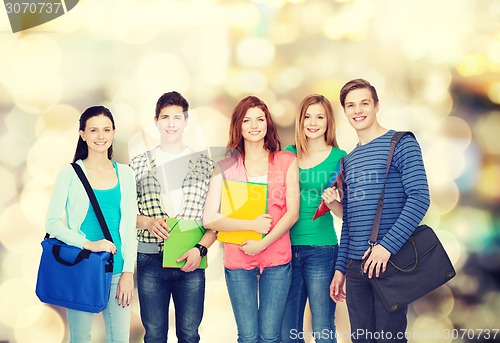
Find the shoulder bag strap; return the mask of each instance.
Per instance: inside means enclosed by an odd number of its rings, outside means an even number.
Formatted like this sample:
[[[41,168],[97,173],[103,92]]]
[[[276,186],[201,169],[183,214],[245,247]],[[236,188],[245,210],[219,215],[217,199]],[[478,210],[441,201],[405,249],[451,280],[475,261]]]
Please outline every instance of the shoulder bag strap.
[[[89,182],[83,171],[79,165],[75,163],[71,163],[71,164],[82,183],[87,193],[96,215],[99,222],[105,238],[110,241],[113,242],[112,238],[102,212],[97,200]]]
[[[377,210],[375,216],[371,234],[369,242],[368,242],[371,247],[377,244],[377,239],[381,218],[383,209],[383,205],[385,194],[386,185],[388,173],[389,172],[395,148],[400,139],[406,134],[410,134],[414,137],[413,133],[409,131],[399,131],[394,134],[391,140],[389,153],[388,156],[384,184],[381,193],[378,200]]]

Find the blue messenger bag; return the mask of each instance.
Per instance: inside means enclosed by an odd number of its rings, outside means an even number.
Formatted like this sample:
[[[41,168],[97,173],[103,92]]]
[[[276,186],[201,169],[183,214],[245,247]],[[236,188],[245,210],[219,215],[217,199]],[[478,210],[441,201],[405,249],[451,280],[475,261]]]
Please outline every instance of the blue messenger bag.
[[[36,288],[36,294],[42,302],[63,307],[87,312],[98,313],[105,309],[108,304],[113,270],[113,254],[106,252],[95,252],[68,245],[55,238],[49,238],[48,233],[42,243],[42,254],[38,274]],[[94,193],[84,173],[79,165],[72,163],[73,168],[82,182],[88,195],[106,239],[113,242],[112,238]]]

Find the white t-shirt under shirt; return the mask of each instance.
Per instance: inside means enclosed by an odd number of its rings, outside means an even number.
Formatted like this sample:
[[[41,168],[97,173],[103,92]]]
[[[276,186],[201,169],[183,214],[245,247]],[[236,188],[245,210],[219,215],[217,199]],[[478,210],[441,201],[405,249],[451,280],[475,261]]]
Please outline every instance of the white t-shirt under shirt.
[[[183,206],[183,196],[182,183],[186,175],[187,175],[189,159],[185,159],[181,158],[189,155],[193,152],[187,147],[181,152],[176,154],[171,154],[164,151],[158,146],[155,151],[156,171],[156,176],[161,186],[161,204],[165,212],[171,217],[175,217],[181,210]]]
[[[268,173],[264,175],[258,176],[249,176],[247,177],[249,182],[258,183],[267,184]]]

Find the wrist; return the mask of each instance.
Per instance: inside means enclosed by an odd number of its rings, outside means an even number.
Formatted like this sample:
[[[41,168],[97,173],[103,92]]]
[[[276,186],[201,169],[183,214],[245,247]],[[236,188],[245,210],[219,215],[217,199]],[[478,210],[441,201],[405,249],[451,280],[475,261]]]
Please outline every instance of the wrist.
[[[265,250],[268,246],[265,239],[267,236],[265,237],[261,240],[257,241],[259,245],[259,247],[261,251]]]
[[[255,226],[254,224],[255,220],[244,220],[244,224],[242,228],[243,231],[254,231]]]
[[[146,216],[142,215],[139,215],[138,217],[137,224],[139,225],[137,225],[139,229],[146,229],[148,226],[149,220],[150,222],[151,217]]]
[[[207,255],[208,251],[207,247],[206,247],[203,245],[198,243],[198,244],[195,245],[194,248],[198,249],[201,257],[203,257]]]
[[[151,228],[153,226],[155,219],[154,217],[146,217],[146,219],[144,223],[144,228],[147,229]]]

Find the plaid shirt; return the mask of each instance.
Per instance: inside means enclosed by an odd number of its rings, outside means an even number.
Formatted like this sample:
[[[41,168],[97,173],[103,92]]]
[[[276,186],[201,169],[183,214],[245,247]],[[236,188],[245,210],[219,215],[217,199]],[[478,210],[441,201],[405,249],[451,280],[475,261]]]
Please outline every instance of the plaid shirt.
[[[192,153],[193,158],[189,160],[189,171],[184,180],[182,186],[184,201],[183,207],[180,212],[176,217],[182,219],[201,221],[205,202],[210,180],[215,164],[204,152],[200,153]],[[161,205],[161,187],[156,175],[156,164],[154,156],[157,147],[133,158],[130,164],[135,173],[137,192],[137,202],[140,215],[157,218],[162,218],[169,217]],[[137,237],[140,242],[149,243],[162,243],[146,229],[138,230]]]

